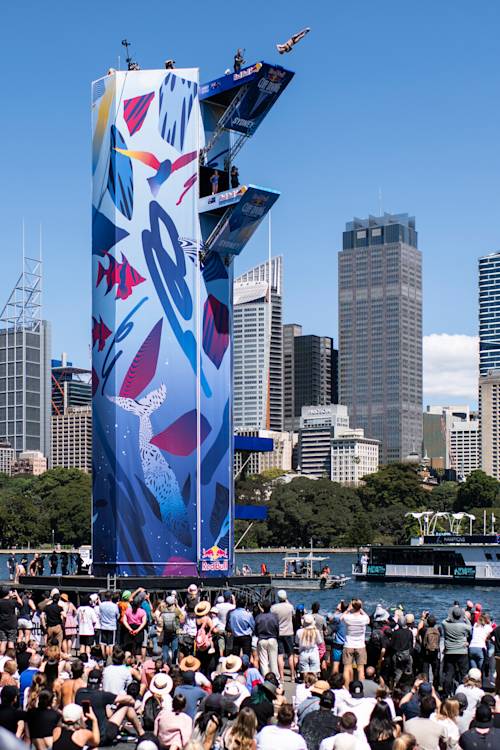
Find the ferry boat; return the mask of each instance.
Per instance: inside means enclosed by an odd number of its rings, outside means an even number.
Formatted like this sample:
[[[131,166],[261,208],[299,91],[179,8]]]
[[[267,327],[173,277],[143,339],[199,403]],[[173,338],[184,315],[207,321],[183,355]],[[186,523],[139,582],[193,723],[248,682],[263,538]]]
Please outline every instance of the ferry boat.
[[[282,573],[271,573],[272,584],[273,588],[285,588],[289,590],[326,590],[338,588],[342,588],[350,578],[340,575],[331,574],[328,565],[322,568],[315,568],[315,563],[321,563],[328,560],[328,558],[314,555],[312,548],[308,555],[292,554],[283,558],[284,568]]]
[[[388,546],[370,546],[352,567],[352,575],[356,581],[405,581],[419,583],[439,583],[495,586],[500,584],[500,534],[480,535],[436,534],[420,537],[408,545]]]

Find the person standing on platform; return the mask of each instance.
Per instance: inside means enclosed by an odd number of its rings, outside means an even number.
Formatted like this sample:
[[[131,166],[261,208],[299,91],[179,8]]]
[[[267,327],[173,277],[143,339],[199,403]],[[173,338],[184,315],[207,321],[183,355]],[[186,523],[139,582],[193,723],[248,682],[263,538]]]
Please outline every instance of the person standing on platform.
[[[38,560],[38,573],[39,577],[44,575],[45,561],[45,556],[44,554],[40,554]]]
[[[53,551],[49,558],[50,568],[50,574],[52,575],[56,575],[57,571],[58,561],[58,556],[55,550],[53,550]]]
[[[30,562],[29,565],[28,571],[30,576],[34,576],[33,577],[38,575],[38,566],[39,554],[34,552],[34,556]]]
[[[64,551],[61,554],[61,572],[63,576],[69,575],[68,574],[68,566],[69,562],[68,553]]]
[[[471,623],[466,619],[462,609],[456,605],[452,608],[448,617],[442,623],[442,627],[444,635],[443,678],[443,687],[445,696],[449,696],[454,692],[452,683],[461,684],[467,673],[469,667],[468,648],[468,643],[471,630]]]
[[[217,194],[219,190],[219,174],[218,170],[214,170],[214,171],[210,179],[212,194],[213,195]]]
[[[239,172],[238,168],[234,165],[231,167],[230,176],[231,189],[235,189],[240,186],[239,177]]]
[[[7,560],[7,565],[9,573],[9,580],[14,580],[16,569],[17,562],[15,554],[11,552]]]
[[[295,678],[294,637],[293,621],[294,609],[293,605],[287,600],[287,592],[282,589],[277,592],[278,602],[271,607],[271,612],[277,615],[279,623],[278,652],[278,662],[279,676],[282,683],[284,680],[284,662],[286,656],[290,671],[291,681],[294,682]]]

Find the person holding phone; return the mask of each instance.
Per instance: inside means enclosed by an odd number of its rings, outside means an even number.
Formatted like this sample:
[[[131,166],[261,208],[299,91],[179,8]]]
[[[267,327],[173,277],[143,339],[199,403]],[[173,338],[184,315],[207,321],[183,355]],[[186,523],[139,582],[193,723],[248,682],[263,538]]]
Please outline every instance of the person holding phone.
[[[62,722],[53,730],[53,750],[78,750],[85,747],[98,747],[100,740],[100,733],[97,718],[88,700],[83,700],[81,706],[74,703],[68,704],[63,708],[62,717]],[[90,723],[91,729],[87,728]]]

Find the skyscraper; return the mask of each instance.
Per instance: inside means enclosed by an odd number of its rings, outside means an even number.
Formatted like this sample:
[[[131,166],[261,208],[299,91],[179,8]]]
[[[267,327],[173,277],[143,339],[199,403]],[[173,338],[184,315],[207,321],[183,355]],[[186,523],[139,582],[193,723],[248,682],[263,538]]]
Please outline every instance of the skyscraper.
[[[481,456],[482,470],[489,475],[500,481],[500,369],[496,369],[479,378],[479,402],[481,437]]]
[[[494,253],[479,258],[479,352],[480,360],[479,364],[480,376],[486,376],[489,370],[500,369],[500,253]]]
[[[285,324],[283,330],[284,362],[284,426],[286,430],[296,430],[299,426],[302,406],[326,405],[338,403],[338,351],[334,349],[332,337],[302,334],[302,327],[296,324]]]
[[[251,269],[237,278],[234,283],[234,313],[233,336],[234,365],[233,378],[233,416],[235,428],[262,429],[281,431],[283,426],[283,339],[282,312],[283,258],[280,256]]]
[[[41,319],[42,275],[42,265],[40,260],[23,257],[23,270],[0,315],[0,439],[9,441],[16,452],[41,451],[47,458],[50,454],[50,400],[50,378],[51,336],[50,323]]]
[[[381,462],[399,461],[411,453],[420,452],[422,440],[422,258],[417,246],[415,219],[405,214],[386,214],[382,217],[356,218],[347,223],[343,236],[343,248],[339,255],[339,340],[340,402],[348,406],[351,424],[364,428],[366,436],[381,440]]]

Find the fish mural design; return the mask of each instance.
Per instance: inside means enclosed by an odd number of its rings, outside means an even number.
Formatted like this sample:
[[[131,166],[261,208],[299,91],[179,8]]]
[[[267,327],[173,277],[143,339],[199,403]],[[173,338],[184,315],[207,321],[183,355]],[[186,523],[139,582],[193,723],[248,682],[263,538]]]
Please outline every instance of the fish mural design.
[[[100,316],[98,321],[94,316],[92,319],[92,348],[98,342],[98,351],[103,351],[107,338],[111,335],[112,332],[106,325]]]
[[[156,171],[155,175],[147,179],[152,193],[156,198],[162,185],[169,178],[172,173],[185,166],[197,158],[197,151],[193,151],[182,155],[172,162],[169,158],[161,162],[152,152],[131,150],[115,147],[115,151],[124,156],[137,160]],[[194,181],[186,188],[191,187]]]
[[[191,536],[186,506],[175,474],[159,448],[152,444],[153,432],[151,421],[151,415],[165,402],[167,391],[165,384],[161,384],[158,388],[150,392],[144,397],[138,401],[120,396],[108,398],[125,410],[131,412],[139,418],[139,452],[145,484],[157,501],[162,521],[183,544],[188,545],[191,541]]]
[[[122,254],[122,262],[119,264],[111,254],[107,254],[108,262],[108,267],[104,268],[103,264],[99,260],[97,271],[97,278],[96,287],[98,287],[103,279],[106,279],[107,288],[105,294],[107,295],[116,283],[116,299],[126,300],[131,294],[134,287],[144,282],[145,278],[141,276],[135,268],[130,265],[126,257]]]

